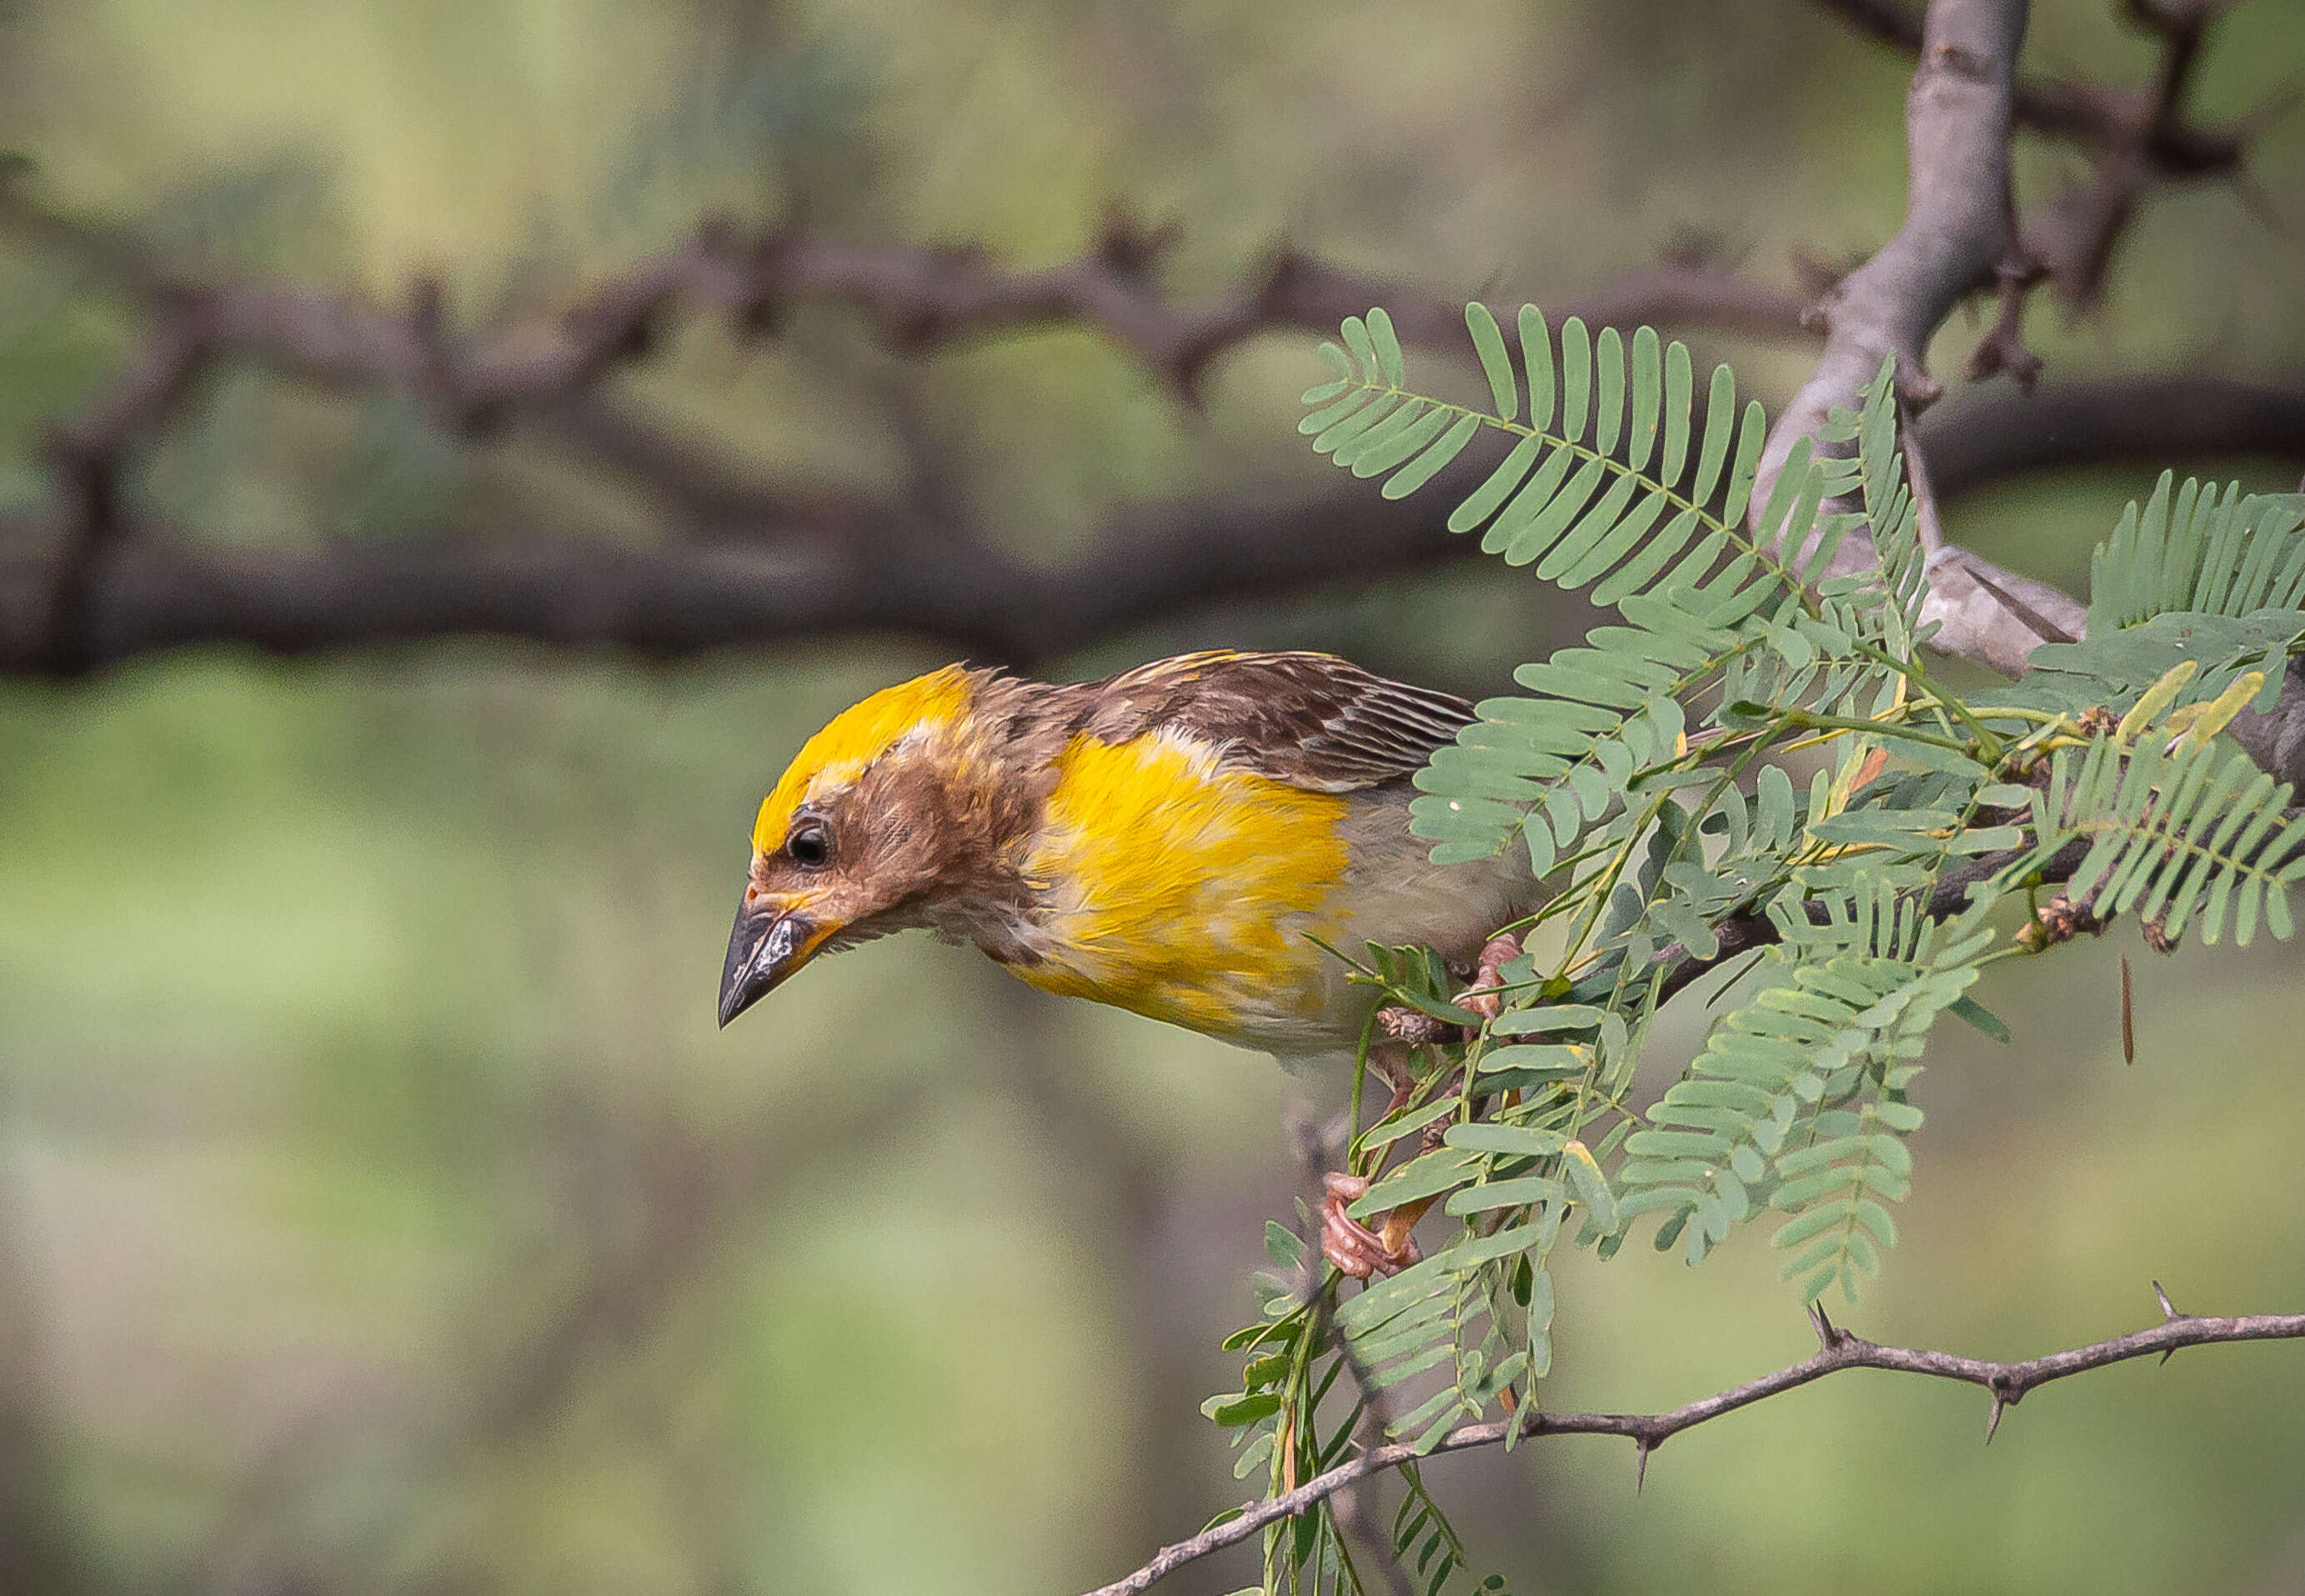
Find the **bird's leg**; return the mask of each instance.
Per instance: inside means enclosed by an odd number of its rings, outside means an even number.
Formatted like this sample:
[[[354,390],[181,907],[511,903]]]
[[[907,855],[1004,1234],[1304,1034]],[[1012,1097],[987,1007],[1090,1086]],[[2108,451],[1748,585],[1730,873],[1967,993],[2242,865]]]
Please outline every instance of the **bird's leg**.
[[[1406,1043],[1381,1036],[1371,1040],[1367,1056],[1369,1066],[1391,1090],[1391,1095],[1380,1120],[1399,1113],[1412,1099],[1422,1080],[1414,1065],[1412,1048]]]
[[[1346,1275],[1364,1281],[1374,1275],[1393,1273],[1418,1261],[1419,1254],[1404,1225],[1395,1231],[1392,1215],[1386,1215],[1382,1235],[1351,1217],[1345,1210],[1369,1189],[1369,1179],[1346,1172],[1331,1172],[1324,1176],[1321,1235],[1324,1255]],[[1367,1054],[1369,1067],[1391,1088],[1391,1099],[1380,1119],[1390,1117],[1408,1104],[1421,1082],[1408,1043],[1382,1036],[1373,1040]]]
[[[1411,1235],[1414,1227],[1439,1199],[1438,1194],[1408,1201],[1384,1213],[1375,1233],[1382,1254],[1388,1258],[1400,1257],[1407,1262],[1416,1262],[1419,1253]],[[1433,1151],[1443,1145],[1450,1118],[1446,1116],[1425,1127],[1420,1134],[1416,1157]],[[1458,1073],[1460,1082],[1463,1078],[1461,1069]]]
[[[1419,1261],[1421,1254],[1411,1235],[1415,1225],[1439,1198],[1422,1198],[1387,1211],[1374,1230],[1350,1217],[1345,1210],[1369,1189],[1368,1179],[1342,1172],[1325,1176],[1322,1232],[1324,1255],[1347,1275],[1365,1280],[1376,1274],[1391,1274]],[[1393,1090],[1383,1117],[1390,1117],[1407,1105],[1421,1082],[1412,1063],[1413,1042],[1435,1039],[1397,1034],[1430,1017],[1403,1010],[1388,1010],[1380,1015],[1382,1036],[1371,1043],[1368,1064]],[[1518,938],[1508,934],[1491,938],[1478,955],[1469,988],[1455,999],[1459,1006],[1493,1020],[1501,1009],[1501,971],[1523,950]],[[1446,1124],[1436,1122],[1420,1137],[1419,1155],[1441,1145]],[[1397,1024],[1382,1023],[1396,1012],[1402,1017]]]

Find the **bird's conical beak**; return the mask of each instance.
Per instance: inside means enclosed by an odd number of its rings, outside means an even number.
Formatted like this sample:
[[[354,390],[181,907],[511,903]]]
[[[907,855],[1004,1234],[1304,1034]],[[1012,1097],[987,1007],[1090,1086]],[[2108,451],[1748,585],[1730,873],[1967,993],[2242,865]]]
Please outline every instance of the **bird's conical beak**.
[[[809,921],[795,911],[766,902],[744,905],[736,915],[728,947],[718,1009],[719,1025],[725,1027],[804,964],[821,940]]]

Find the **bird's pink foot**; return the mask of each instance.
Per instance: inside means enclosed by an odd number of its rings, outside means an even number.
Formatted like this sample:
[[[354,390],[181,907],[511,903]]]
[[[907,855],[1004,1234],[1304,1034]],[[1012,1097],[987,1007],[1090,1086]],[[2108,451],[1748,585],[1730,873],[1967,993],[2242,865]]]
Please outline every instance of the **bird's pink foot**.
[[[1497,1017],[1501,1007],[1501,973],[1504,965],[1520,955],[1522,948],[1518,938],[1509,934],[1501,934],[1485,944],[1477,958],[1470,987],[1456,998],[1458,1006],[1493,1020]]]
[[[1382,1234],[1349,1216],[1345,1210],[1368,1191],[1370,1183],[1366,1178],[1331,1171],[1323,1176],[1324,1194],[1322,1210],[1322,1244],[1324,1256],[1347,1276],[1361,1280],[1398,1272],[1422,1260],[1415,1240],[1403,1230],[1396,1237],[1389,1222]]]

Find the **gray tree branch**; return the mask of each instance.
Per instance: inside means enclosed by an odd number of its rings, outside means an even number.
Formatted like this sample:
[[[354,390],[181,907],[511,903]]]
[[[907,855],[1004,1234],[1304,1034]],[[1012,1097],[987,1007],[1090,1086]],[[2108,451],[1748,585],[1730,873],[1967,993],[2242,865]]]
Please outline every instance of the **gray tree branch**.
[[[2209,127],[2194,123],[2158,93],[2172,75],[2165,69],[2151,90],[2127,90],[2091,82],[2020,78],[2012,90],[2012,115],[2016,124],[2096,155],[2134,144],[2143,130],[2142,154],[2159,175],[2178,179],[2231,175],[2243,166],[2251,128],[2247,121],[2238,125]],[[1918,53],[1924,40],[1921,17],[1900,0],[1817,0],[1820,4],[1867,36],[1909,53]],[[2166,39],[2190,32],[2189,51],[2199,44],[2199,32],[2233,0],[2125,0],[2122,12],[2134,26]]]
[[[2027,23],[2027,0],[1935,0],[1928,9],[1920,55],[1906,101],[1909,196],[1906,220],[1890,242],[1826,293],[1813,312],[1827,329],[1826,348],[1809,378],[1780,414],[1763,454],[1756,504],[1764,502],[1797,441],[1816,436],[1833,408],[1853,408],[1885,357],[1896,358],[1901,390],[1918,411],[1941,392],[1926,369],[1927,344],[1956,306],[1991,276],[2008,249],[2009,132],[2015,57]]]
[[[2305,1313],[2206,1317],[2178,1312],[2156,1283],[2164,1322],[2130,1334],[2029,1360],[2000,1362],[1870,1342],[1833,1326],[1820,1310],[1811,1310],[1819,1350],[1800,1362],[1680,1407],[1648,1414],[1530,1413],[1518,1420],[1465,1426],[1446,1435],[1425,1456],[1503,1443],[1516,1422],[1525,1437],[1584,1434],[1622,1437],[1634,1443],[1637,1470],[1659,1446],[1686,1430],[1847,1370],[1875,1369],[1951,1380],[1981,1387],[1990,1396],[1986,1439],[1990,1441],[2003,1411],[2042,1385],[2119,1363],[2158,1354],[2164,1361],[2180,1348],[2232,1342],[2305,1338]],[[1194,1537],[1164,1548],[1146,1565],[1088,1596],[1138,1596],[1177,1570],[1256,1534],[1270,1524],[1292,1517],[1366,1479],[1419,1458],[1415,1447],[1405,1443],[1371,1448],[1286,1494],[1244,1505],[1237,1514]]]
[[[1895,237],[1826,293],[1813,312],[1827,329],[1826,347],[1812,374],[1779,417],[1764,450],[1754,501],[1757,514],[1798,441],[1816,437],[1833,409],[1852,408],[1885,359],[1895,360],[1901,400],[1911,413],[1926,409],[1943,391],[1926,368],[1927,344],[1958,304],[1984,285],[2004,284],[1996,365],[2016,365],[2029,378],[2037,364],[2019,364],[2015,315],[2022,307],[2022,253],[2011,199],[2010,144],[2017,54],[2026,29],[2028,0],[1932,0],[1922,25],[1918,58],[1907,98],[1908,211]],[[2017,675],[2043,637],[1995,593],[2023,582],[1945,543],[1931,497],[1919,500],[1922,535],[1931,552],[1931,590],[1923,618],[1940,624],[1936,647]],[[2054,590],[2034,583],[2026,606],[2077,636],[2080,606]],[[1875,557],[1869,541],[1851,538],[1835,558],[1836,569],[1853,569]],[[1845,8],[1867,17],[1903,14],[1871,4]],[[1926,480],[1927,463],[1910,448],[1917,479]]]
[[[1917,413],[1942,393],[1925,364],[1928,343],[1956,305],[1982,288],[1995,290],[1996,317],[1967,363],[1973,379],[2007,370],[2029,389],[2041,367],[2020,334],[2025,300],[2036,282],[2054,280],[2072,303],[2095,301],[2114,251],[2150,180],[2241,175],[2248,127],[2205,132],[2189,121],[2186,100],[2208,28],[2231,0],[2128,0],[2124,15],[2163,47],[2152,82],[2134,92],[2084,84],[2020,82],[2015,60],[2027,25],[2028,0],[1934,0],[1922,21],[1893,0],[1822,0],[1860,30],[1918,54],[1908,99],[1909,207],[1905,223],[1889,244],[1826,293],[1815,312],[1829,329],[1826,348],[1813,375],[1779,420],[1765,451],[1756,505],[1763,503],[1796,441],[1813,435],[1833,407],[1850,405],[1885,357],[1895,356],[1901,398]],[[2017,675],[2040,641],[2079,638],[2086,628],[2085,607],[2055,589],[2000,570],[1944,540],[1927,485],[1935,463],[1906,436],[1933,582],[1924,618],[1940,623],[1936,647]],[[2077,141],[2096,157],[2097,177],[2020,221],[2009,170],[2010,132],[2020,123]],[[1850,569],[1871,556],[1868,545],[1852,539],[1836,565]],[[2054,437],[2046,416],[2026,431]]]

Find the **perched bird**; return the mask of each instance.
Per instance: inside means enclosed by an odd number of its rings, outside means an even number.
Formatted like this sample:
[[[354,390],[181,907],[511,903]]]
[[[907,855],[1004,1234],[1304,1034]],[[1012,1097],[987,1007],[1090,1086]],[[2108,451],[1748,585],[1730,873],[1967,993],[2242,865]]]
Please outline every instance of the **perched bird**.
[[[1461,699],[1386,680],[1324,654],[1205,652],[1159,661],[1095,683],[1052,685],[956,665],[884,690],[840,714],[804,746],[758,811],[747,883],[728,947],[718,1010],[724,1026],[819,955],[913,927],[973,945],[1033,986],[1117,1006],[1225,1040],[1294,1057],[1350,1053],[1376,998],[1320,946],[1426,945],[1468,970],[1494,930],[1531,912],[1538,896],[1525,853],[1440,867],[1409,829],[1410,776],[1475,716]],[[1357,1259],[1399,1262],[1402,1237]],[[1348,1220],[1347,1240],[1375,1239]]]

